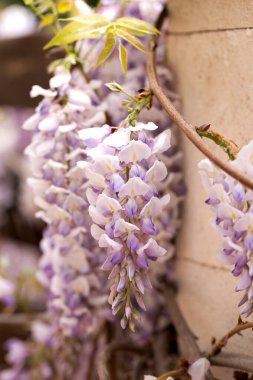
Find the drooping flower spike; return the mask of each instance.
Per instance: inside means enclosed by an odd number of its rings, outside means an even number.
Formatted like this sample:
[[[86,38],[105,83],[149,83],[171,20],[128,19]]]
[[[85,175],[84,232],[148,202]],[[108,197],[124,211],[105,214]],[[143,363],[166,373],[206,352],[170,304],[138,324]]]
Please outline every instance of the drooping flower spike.
[[[35,196],[35,202],[38,208],[37,216],[45,221],[46,227],[41,245],[43,254],[40,264],[39,278],[48,289],[50,293],[48,307],[57,318],[59,327],[65,336],[83,336],[93,328],[97,315],[95,308],[103,306],[106,298],[101,289],[106,287],[100,281],[104,275],[96,272],[100,266],[101,254],[96,254],[98,250],[90,234],[90,224],[88,212],[88,204],[85,194],[86,190],[85,186],[86,178],[83,173],[76,165],[77,161],[85,157],[86,153],[78,137],[78,131],[82,128],[99,125],[105,122],[105,106],[100,102],[95,93],[93,83],[87,84],[77,70],[70,73],[60,70],[50,81],[50,89],[46,90],[34,85],[31,96],[41,95],[45,97],[37,108],[35,114],[25,123],[24,128],[34,130],[34,136],[31,143],[26,150],[32,161],[33,178],[28,179]]]
[[[134,318],[136,318],[132,297],[136,300],[140,308],[145,309],[143,297],[146,288],[151,286],[148,278],[149,262],[155,261],[166,253],[166,249],[162,247],[157,243],[155,238],[158,233],[156,222],[169,201],[169,194],[160,198],[157,190],[156,185],[167,177],[167,169],[164,163],[157,156],[170,148],[170,131],[166,131],[154,138],[148,132],[158,128],[154,123],[138,123],[134,126],[114,128],[106,125],[99,129],[84,129],[78,133],[87,148],[87,152],[90,162],[80,161],[77,165],[83,169],[89,181],[86,195],[90,204],[89,213],[94,223],[91,227],[91,234],[97,240],[100,247],[106,249],[107,256],[102,268],[110,273],[109,277],[112,282],[109,300],[112,306],[113,314],[123,310],[123,317],[120,322],[124,329],[129,322],[130,329],[134,329]]]
[[[235,291],[243,291],[244,295],[239,304],[242,308],[240,313],[248,317],[253,311],[253,191],[245,188],[239,183],[228,175],[215,167],[209,160],[205,159],[199,163],[199,167],[203,185],[208,196],[206,202],[211,208],[215,215],[211,220],[211,224],[219,233],[222,237],[222,247],[217,253],[219,259],[225,264],[233,267],[232,274],[240,279]],[[253,176],[253,141],[242,148],[235,159],[232,164],[249,176]]]

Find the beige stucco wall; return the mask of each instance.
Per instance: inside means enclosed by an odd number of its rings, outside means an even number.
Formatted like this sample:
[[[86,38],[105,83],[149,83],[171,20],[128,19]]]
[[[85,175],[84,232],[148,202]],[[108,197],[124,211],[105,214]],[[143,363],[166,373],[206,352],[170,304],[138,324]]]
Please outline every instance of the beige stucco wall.
[[[182,97],[185,118],[194,125],[209,123],[218,131],[232,139],[241,145],[253,138],[253,0],[169,0],[170,18],[170,34],[168,42],[169,61],[176,74],[178,81],[178,90]],[[220,264],[214,253],[220,244],[220,238],[209,224],[210,211],[204,203],[205,196],[197,170],[197,163],[203,156],[184,138],[183,147],[185,155],[185,175],[189,192],[184,206],[183,225],[178,241],[177,277],[179,282],[179,303],[191,327],[198,337],[201,348],[206,351],[210,346],[210,336],[221,336],[236,323],[238,316],[237,303],[241,296],[233,292],[237,282],[230,273],[229,269]],[[245,352],[253,355],[253,339],[249,332],[244,334],[245,338],[237,337],[230,342],[227,352]],[[230,380],[233,376],[225,371],[220,377],[224,380]]]

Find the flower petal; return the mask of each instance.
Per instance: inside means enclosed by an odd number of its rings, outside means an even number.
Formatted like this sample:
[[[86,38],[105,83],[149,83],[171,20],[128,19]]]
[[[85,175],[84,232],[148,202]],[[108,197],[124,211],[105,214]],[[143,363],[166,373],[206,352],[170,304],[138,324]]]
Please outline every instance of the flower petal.
[[[149,146],[141,141],[137,141],[133,140],[134,141],[130,141],[128,145],[119,152],[119,158],[121,162],[125,162],[126,164],[131,163],[135,163],[140,161],[144,159],[148,159],[149,158],[151,154],[151,150]]]

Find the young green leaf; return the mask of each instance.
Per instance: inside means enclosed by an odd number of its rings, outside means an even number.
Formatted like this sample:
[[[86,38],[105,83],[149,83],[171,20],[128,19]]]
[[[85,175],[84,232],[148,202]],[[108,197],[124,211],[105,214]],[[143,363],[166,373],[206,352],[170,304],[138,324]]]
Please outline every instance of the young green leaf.
[[[64,21],[75,21],[81,23],[82,23],[85,25],[89,25],[96,24],[99,22],[101,22],[101,26],[103,23],[105,27],[109,22],[107,18],[103,15],[97,14],[89,14],[91,15],[81,16],[77,16],[64,19]]]
[[[133,17],[123,17],[116,20],[115,19],[115,24],[118,26],[128,30],[131,34],[134,34],[138,36],[142,36],[154,34],[159,34],[160,32],[155,27],[150,24],[146,22]]]
[[[102,26],[102,28],[100,23],[84,26],[84,24],[77,22],[71,22],[62,29],[56,36],[52,38],[44,48],[46,49],[51,47],[54,46],[64,45],[72,43],[77,41],[78,40],[90,38],[95,38],[99,35],[104,33],[104,26]]]
[[[105,86],[109,88],[111,91],[118,92],[122,92],[123,90],[123,88],[116,82],[108,82],[110,83],[106,83]]]
[[[104,63],[110,56],[113,53],[115,46],[116,43],[115,38],[110,32],[107,36],[105,44],[101,52],[100,53],[96,63],[95,68]]]
[[[42,28],[50,25],[54,22],[55,18],[53,14],[49,13],[51,14],[48,14],[42,17],[40,24],[40,28]]]
[[[70,0],[60,0],[57,5],[57,9],[58,13],[63,14],[71,11],[72,7],[72,1]]]
[[[125,75],[127,74],[128,60],[127,54],[127,50],[124,46],[124,45],[120,43],[119,46],[119,57],[122,68]]]
[[[146,51],[145,47],[144,46],[139,39],[132,35],[130,33],[123,29],[116,28],[114,32],[116,36],[117,36],[124,39],[125,40],[136,48],[144,52]]]

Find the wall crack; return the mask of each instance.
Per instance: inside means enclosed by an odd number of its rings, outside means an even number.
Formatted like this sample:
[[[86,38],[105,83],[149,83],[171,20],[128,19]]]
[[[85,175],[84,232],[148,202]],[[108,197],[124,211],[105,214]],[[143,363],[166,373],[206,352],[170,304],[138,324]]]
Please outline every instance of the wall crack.
[[[242,27],[232,28],[208,29],[198,30],[179,32],[181,31],[175,32],[177,31],[169,31],[169,36],[185,36],[199,34],[213,33],[217,33],[233,31],[240,31],[244,30],[247,31],[251,31],[253,28],[253,26],[248,26],[250,27]]]
[[[228,268],[224,266],[219,266],[214,264],[210,264],[203,262],[197,260],[186,256],[181,256],[176,258],[177,261],[185,261],[190,263],[194,265],[197,265],[201,267],[206,267],[210,269],[222,271],[226,272],[230,272],[231,270]]]

